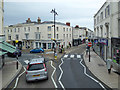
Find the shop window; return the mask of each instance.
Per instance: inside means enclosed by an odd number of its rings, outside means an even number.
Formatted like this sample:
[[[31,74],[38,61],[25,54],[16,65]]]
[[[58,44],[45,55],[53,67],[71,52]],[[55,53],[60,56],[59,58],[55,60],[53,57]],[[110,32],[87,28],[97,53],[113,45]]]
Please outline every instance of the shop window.
[[[48,43],[48,49],[51,49],[51,43]]]

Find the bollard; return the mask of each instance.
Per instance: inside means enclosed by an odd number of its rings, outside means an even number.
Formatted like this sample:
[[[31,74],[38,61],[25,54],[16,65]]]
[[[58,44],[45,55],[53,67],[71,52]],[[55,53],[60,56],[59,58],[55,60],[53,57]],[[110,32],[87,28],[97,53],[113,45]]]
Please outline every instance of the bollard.
[[[16,63],[16,69],[18,69],[18,60]]]

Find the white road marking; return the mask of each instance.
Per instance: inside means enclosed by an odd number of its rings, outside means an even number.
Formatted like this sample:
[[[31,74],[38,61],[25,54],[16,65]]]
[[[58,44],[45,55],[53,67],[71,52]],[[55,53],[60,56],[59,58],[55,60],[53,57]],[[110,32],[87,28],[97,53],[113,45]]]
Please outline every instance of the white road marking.
[[[86,68],[82,63],[83,59],[81,59],[80,63],[84,68],[84,74],[88,77],[95,81],[97,83],[105,90],[106,90],[104,86],[97,80],[95,79],[91,76],[86,73]]]
[[[26,69],[23,65],[24,71],[17,77],[15,85],[12,90],[14,90],[17,86],[19,78],[25,73]]]
[[[27,60],[23,61],[27,64],[29,63],[29,60]]]
[[[46,52],[46,54],[53,54],[55,52],[52,51],[50,52]]]
[[[81,58],[81,55],[77,55],[77,58]]]
[[[64,55],[64,58],[67,58],[68,56],[69,55]]]
[[[61,81],[60,81],[63,74],[63,69],[62,71],[61,66],[63,63],[63,59],[61,58],[62,63],[59,65],[59,69],[61,70],[61,73],[58,80],[62,88],[65,90],[65,89]]]
[[[70,58],[74,58],[74,55],[71,55]]]
[[[51,66],[52,66],[54,70],[51,76],[51,78],[54,84],[55,88],[57,88],[57,85],[53,78],[54,72],[55,74],[56,69],[52,64],[52,60],[51,62]]]

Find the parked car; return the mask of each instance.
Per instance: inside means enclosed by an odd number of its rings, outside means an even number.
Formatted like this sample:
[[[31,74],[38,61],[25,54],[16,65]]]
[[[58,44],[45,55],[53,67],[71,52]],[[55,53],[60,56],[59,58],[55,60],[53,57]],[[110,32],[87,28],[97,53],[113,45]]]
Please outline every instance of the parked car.
[[[12,53],[8,52],[7,55],[10,57],[16,57],[17,55],[20,56],[22,55],[22,52],[18,49],[16,49],[16,51]]]
[[[30,53],[37,53],[44,52],[44,49],[40,48],[36,48],[31,50],[30,49]]]
[[[28,64],[26,72],[26,82],[40,80],[44,80],[44,79],[48,80],[48,74],[45,62],[45,59],[43,58],[35,58],[37,59],[32,59]]]

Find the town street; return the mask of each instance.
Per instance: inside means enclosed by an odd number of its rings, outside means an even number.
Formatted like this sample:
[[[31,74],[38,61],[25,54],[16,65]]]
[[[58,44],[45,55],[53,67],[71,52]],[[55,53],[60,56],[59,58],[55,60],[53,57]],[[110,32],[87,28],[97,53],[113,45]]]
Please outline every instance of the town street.
[[[13,82],[10,86],[11,88],[15,87],[15,88],[102,88],[107,87],[101,83],[98,83],[98,81],[96,77],[89,71],[85,65],[84,61],[83,60],[83,54],[85,50],[85,45],[80,45],[82,46],[76,47],[71,51],[71,52],[64,55],[62,57],[58,62],[47,59],[46,60],[47,67],[49,79],[48,80],[36,81],[27,83],[25,77],[25,73],[23,73],[17,82],[14,81],[14,85]],[[39,55],[35,54],[24,53],[22,56],[23,57],[19,57],[19,61],[23,64],[23,67],[27,68],[27,65],[25,61],[34,58],[39,57]],[[24,69],[23,68],[20,74],[26,70]],[[15,86],[15,82],[16,83],[16,87]]]

